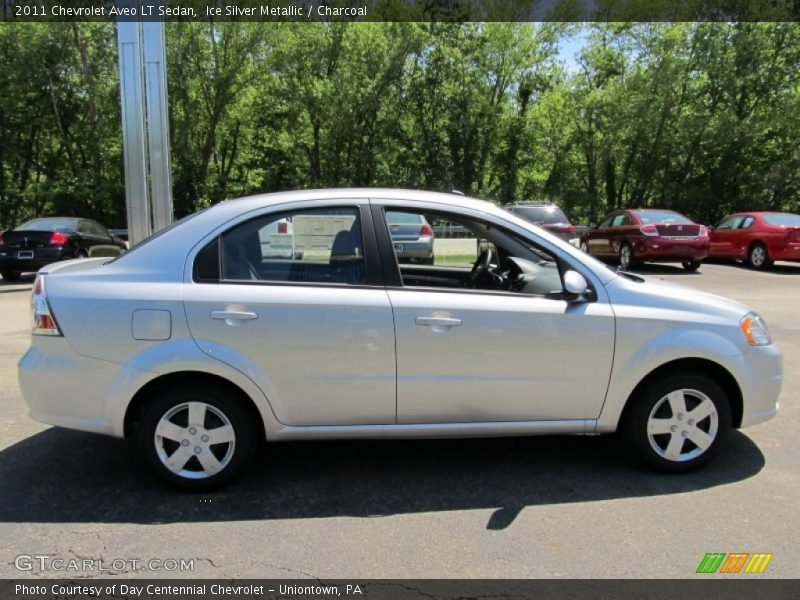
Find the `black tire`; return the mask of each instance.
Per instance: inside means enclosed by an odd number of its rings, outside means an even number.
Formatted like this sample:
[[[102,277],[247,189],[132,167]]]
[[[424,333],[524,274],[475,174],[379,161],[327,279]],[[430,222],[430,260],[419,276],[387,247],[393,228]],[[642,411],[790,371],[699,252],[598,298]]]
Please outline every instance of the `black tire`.
[[[768,250],[764,244],[760,242],[755,242],[750,247],[748,251],[747,262],[748,266],[757,270],[761,270],[769,268],[774,263],[769,258]]]
[[[138,445],[149,467],[161,478],[178,487],[193,490],[206,490],[218,487],[240,475],[251,461],[258,446],[258,433],[255,419],[240,398],[221,388],[197,385],[184,385],[162,390],[146,407],[138,433]],[[184,430],[185,438],[179,442],[161,435],[157,439],[157,429],[163,417],[167,416],[170,412],[174,412],[169,422]],[[213,444],[206,435],[227,424],[220,416],[227,420],[235,437],[232,442]],[[204,422],[193,428],[189,420],[188,408],[182,408],[190,402],[205,405]],[[182,447],[183,456],[190,454],[179,473],[174,472],[166,466],[165,462]],[[209,474],[199,460],[202,452],[210,452],[202,457],[215,459],[223,467],[217,473]]]
[[[2,276],[4,280],[9,281],[17,281],[21,275],[21,271],[11,270],[2,271]]]
[[[631,398],[623,416],[620,431],[628,448],[649,466],[662,471],[681,472],[692,470],[708,462],[718,454],[728,439],[732,426],[730,402],[722,388],[711,377],[699,372],[687,372],[667,375],[652,382]],[[706,399],[710,400],[713,405],[713,412],[694,424],[690,412]],[[687,412],[674,414],[668,395],[682,389]],[[669,426],[669,431],[659,434],[650,435],[649,425],[651,416],[659,422],[664,419],[663,427]],[[699,430],[712,439],[704,450],[692,440],[699,434],[694,430]],[[666,457],[672,440],[678,445],[679,458],[671,459]],[[712,427],[716,418],[716,432]]]
[[[701,261],[691,260],[686,260],[682,262],[683,269],[688,272],[693,272],[697,271],[701,264]]]
[[[84,249],[80,249],[75,252],[75,257],[81,259],[88,258],[88,254]]]
[[[624,271],[626,271],[635,266],[637,262],[632,247],[628,242],[625,242],[620,246],[618,255],[619,257],[619,268]]]
[[[425,265],[433,265],[434,263],[434,258],[433,256],[429,258],[422,258],[420,262]]]

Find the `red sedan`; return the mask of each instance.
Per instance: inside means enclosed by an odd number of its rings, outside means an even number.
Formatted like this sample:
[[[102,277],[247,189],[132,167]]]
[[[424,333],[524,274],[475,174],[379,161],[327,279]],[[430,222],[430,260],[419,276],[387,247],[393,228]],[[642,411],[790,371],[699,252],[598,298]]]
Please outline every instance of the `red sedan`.
[[[770,212],[747,212],[733,214],[726,217],[710,230],[710,256],[715,257],[743,260],[753,268],[758,269],[768,268],[775,260],[800,261],[800,215],[788,213]]]
[[[627,270],[639,262],[680,262],[687,271],[696,271],[708,254],[709,240],[707,228],[674,211],[655,209],[619,210],[605,217],[600,225],[585,232],[581,237],[580,247],[584,251],[599,258],[618,259],[621,269]]]

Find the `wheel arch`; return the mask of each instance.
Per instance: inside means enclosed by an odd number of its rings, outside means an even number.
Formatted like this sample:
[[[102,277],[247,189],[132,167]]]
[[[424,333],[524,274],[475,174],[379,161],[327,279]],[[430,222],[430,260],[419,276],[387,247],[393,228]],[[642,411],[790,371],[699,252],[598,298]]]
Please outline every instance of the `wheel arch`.
[[[704,358],[696,358],[692,357],[673,360],[665,363],[650,371],[634,388],[626,400],[619,422],[621,423],[626,420],[638,394],[648,385],[654,381],[670,373],[692,371],[706,374],[722,387],[725,392],[730,404],[733,428],[737,428],[741,426],[743,415],[743,394],[739,384],[736,379],[730,371],[718,363]]]
[[[206,372],[188,370],[173,372],[161,375],[149,381],[134,394],[127,406],[124,417],[123,426],[124,437],[129,438],[137,431],[143,413],[146,407],[159,392],[188,382],[194,385],[201,384],[224,390],[238,399],[250,414],[257,424],[258,434],[262,441],[266,438],[265,423],[256,403],[240,386],[222,376]]]

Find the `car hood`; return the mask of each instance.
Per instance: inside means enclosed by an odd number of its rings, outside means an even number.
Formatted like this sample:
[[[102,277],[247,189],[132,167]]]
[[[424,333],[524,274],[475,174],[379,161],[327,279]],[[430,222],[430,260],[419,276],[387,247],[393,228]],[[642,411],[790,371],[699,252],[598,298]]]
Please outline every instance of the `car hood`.
[[[634,281],[620,275],[605,285],[612,304],[636,306],[646,310],[653,309],[680,312],[702,316],[714,321],[733,321],[738,324],[739,320],[752,309],[746,305],[732,299],[703,291],[690,286],[666,281],[658,277],[648,276],[638,277],[639,281]]]

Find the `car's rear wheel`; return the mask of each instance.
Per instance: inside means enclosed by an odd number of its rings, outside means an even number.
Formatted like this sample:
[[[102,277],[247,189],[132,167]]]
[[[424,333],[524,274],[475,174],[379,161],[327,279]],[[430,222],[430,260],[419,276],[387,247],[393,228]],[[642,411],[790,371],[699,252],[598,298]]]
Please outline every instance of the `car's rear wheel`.
[[[85,250],[81,249],[78,249],[75,254],[76,258],[85,259],[83,258],[88,258],[88,254]]]
[[[634,253],[632,248],[629,243],[625,242],[621,246],[619,250],[619,263],[620,269],[624,271],[628,270],[634,266],[636,261]]]
[[[729,401],[724,391],[713,379],[702,373],[685,373],[670,375],[656,380],[631,399],[632,403],[626,411],[621,431],[628,446],[647,464],[658,469],[668,471],[688,471],[707,462],[717,455],[730,434],[732,417]]]
[[[196,490],[213,488],[227,482],[241,473],[253,457],[257,444],[257,431],[252,418],[238,398],[232,398],[221,389],[195,386],[169,388],[159,394],[146,408],[139,433],[139,445],[150,467],[162,478],[177,486]]]
[[[773,261],[770,260],[766,246],[760,242],[756,242],[749,248],[747,262],[750,267],[754,269],[764,269],[770,267]]]
[[[696,260],[686,260],[682,262],[683,269],[689,272],[693,272],[697,271],[701,264],[701,262]]]
[[[15,281],[19,279],[21,275],[21,271],[11,270],[2,271],[2,276],[4,280],[9,281]]]

